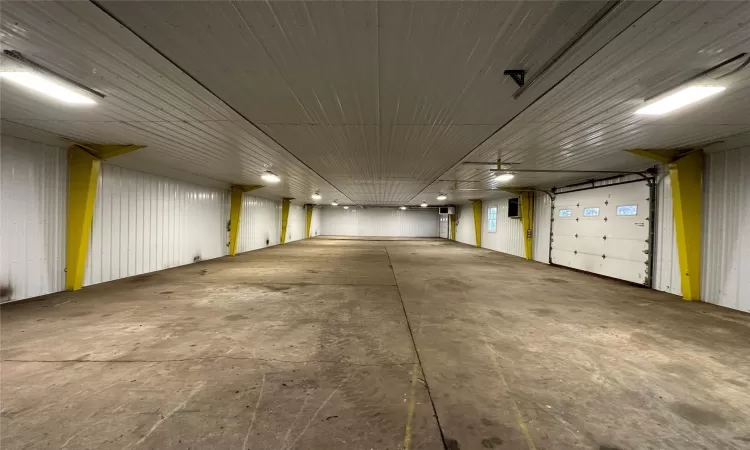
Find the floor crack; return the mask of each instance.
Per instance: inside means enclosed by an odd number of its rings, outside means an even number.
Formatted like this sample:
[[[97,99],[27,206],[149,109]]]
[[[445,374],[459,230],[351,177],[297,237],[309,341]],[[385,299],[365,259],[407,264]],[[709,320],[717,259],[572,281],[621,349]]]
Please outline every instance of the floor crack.
[[[388,259],[389,263],[394,279],[399,297],[401,303],[407,326],[417,360],[418,366],[422,373],[422,377],[433,411],[444,450],[448,450],[447,444],[437,411],[436,407],[427,379],[426,375],[416,343],[414,335],[400,290],[396,276],[387,246],[384,246]]]

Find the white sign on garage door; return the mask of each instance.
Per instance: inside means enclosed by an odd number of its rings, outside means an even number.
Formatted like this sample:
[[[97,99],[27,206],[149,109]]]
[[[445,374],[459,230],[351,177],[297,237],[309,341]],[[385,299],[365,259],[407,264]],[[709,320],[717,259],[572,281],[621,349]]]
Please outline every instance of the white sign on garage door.
[[[551,263],[641,284],[649,285],[650,219],[650,188],[646,181],[607,186],[573,192],[557,194],[554,201],[551,246]]]

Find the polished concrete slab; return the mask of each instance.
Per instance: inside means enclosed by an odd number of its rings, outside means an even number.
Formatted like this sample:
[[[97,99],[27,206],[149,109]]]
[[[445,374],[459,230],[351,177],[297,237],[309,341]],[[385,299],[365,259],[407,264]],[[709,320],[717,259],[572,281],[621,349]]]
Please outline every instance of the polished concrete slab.
[[[417,240],[316,238],[54,295],[39,300],[3,305],[1,310],[2,404],[0,443],[3,449],[51,448],[134,449],[487,449],[747,449],[750,443],[750,315],[700,303],[688,303],[667,294],[443,240]]]

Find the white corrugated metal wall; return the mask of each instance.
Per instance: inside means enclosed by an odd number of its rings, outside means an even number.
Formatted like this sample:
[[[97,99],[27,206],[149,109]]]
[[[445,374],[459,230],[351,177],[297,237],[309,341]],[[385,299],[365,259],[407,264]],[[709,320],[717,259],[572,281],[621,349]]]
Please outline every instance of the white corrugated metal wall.
[[[653,285],[654,289],[677,295],[682,295],[679,259],[677,250],[671,184],[667,167],[660,166],[657,174],[654,236]]]
[[[306,215],[304,206],[296,205],[292,204],[289,211],[286,242],[288,243],[294,241],[304,239],[305,237]]]
[[[456,211],[458,215],[457,219],[456,234],[456,241],[475,246],[475,232],[474,225],[473,208],[471,204],[463,204],[456,206]]]
[[[195,261],[216,258],[227,254],[227,237],[226,226],[229,215],[228,191],[205,187],[106,164],[102,164],[97,193],[84,285],[89,285],[160,270],[191,263]]]
[[[750,148],[708,154],[704,180],[703,251],[702,297],[704,301],[739,310],[750,312]]]
[[[552,203],[551,198],[546,194],[538,191],[534,196],[534,205],[532,231],[532,239],[533,247],[532,254],[534,260],[542,263],[549,264],[550,256],[550,240],[552,209],[551,211]]]
[[[322,208],[314,208],[311,220],[311,228],[310,232],[312,237],[316,236],[321,234],[321,214]]]
[[[330,208],[321,208],[321,235],[363,236],[419,237],[438,237],[439,216],[437,209],[412,209],[403,211],[395,208],[368,208],[364,209],[352,207],[346,210],[341,207],[334,207]]]
[[[504,196],[484,201],[483,200],[482,223],[482,247],[521,257],[525,256],[523,237],[523,227],[520,219],[508,218],[508,200],[511,196]],[[497,206],[497,232],[489,232],[487,224],[489,207]]]
[[[262,248],[273,245],[280,245],[281,210],[281,206],[280,202],[252,196],[246,193],[243,198],[238,245],[238,252],[245,252]]]
[[[67,197],[67,153],[64,149],[2,134],[0,142],[0,285],[9,286],[12,292],[8,297],[0,298],[0,302],[27,298],[63,290],[65,282],[65,253]]]

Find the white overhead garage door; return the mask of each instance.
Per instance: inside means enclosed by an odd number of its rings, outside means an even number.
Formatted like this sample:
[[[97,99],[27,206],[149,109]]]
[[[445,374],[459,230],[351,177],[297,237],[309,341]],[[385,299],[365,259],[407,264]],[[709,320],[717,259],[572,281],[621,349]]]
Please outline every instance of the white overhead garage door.
[[[644,181],[607,186],[567,193],[557,194],[554,201],[551,243],[551,263],[650,286],[649,268],[650,264],[650,189],[648,183]]]

